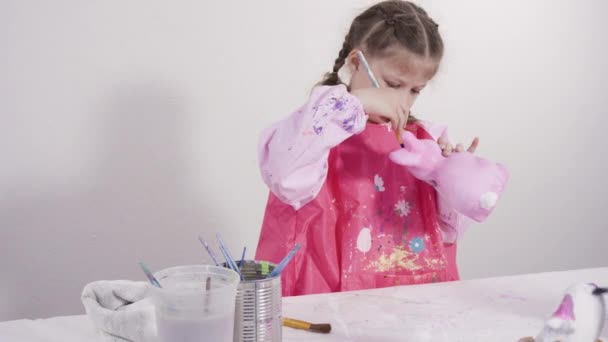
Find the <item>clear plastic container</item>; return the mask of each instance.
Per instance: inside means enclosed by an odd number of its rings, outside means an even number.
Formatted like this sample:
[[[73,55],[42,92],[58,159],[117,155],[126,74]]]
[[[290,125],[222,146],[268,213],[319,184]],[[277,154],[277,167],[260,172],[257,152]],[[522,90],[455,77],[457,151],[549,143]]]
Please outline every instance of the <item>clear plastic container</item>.
[[[154,288],[152,296],[156,309],[156,318],[158,337],[158,342],[232,342],[233,338],[235,315],[235,303],[239,278],[237,273],[229,269],[207,265],[196,265],[192,266],[182,266],[165,269],[157,272],[154,275],[163,288]]]

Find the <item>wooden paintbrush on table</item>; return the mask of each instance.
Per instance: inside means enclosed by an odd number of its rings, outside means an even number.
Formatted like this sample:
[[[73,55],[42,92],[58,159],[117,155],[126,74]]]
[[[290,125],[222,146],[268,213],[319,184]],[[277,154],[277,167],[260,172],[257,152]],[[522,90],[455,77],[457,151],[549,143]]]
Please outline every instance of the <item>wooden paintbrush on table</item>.
[[[311,332],[322,333],[326,334],[331,332],[331,324],[315,324],[299,320],[283,317],[283,326],[289,327],[291,328],[310,331]]]

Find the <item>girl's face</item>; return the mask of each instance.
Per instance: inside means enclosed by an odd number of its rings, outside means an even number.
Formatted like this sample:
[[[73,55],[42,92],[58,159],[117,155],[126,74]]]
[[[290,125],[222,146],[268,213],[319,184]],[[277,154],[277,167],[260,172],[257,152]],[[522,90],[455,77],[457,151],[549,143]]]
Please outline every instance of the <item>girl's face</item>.
[[[373,73],[381,87],[390,87],[395,89],[402,93],[405,108],[410,109],[413,105],[419,94],[426,86],[429,81],[434,75],[438,66],[437,61],[431,59],[415,56],[405,49],[401,48],[392,49],[383,57],[377,57],[365,56]],[[373,87],[373,85],[364,66],[359,59],[357,55],[357,50],[353,50],[347,58],[347,64],[352,76],[349,86],[351,90]]]

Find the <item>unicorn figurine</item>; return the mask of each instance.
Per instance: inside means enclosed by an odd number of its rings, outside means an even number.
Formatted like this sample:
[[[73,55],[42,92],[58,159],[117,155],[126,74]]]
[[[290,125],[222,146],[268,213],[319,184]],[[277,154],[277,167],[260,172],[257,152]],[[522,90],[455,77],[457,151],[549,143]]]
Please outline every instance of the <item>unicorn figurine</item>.
[[[602,331],[606,313],[605,302],[603,296],[608,290],[607,288],[601,288],[594,284],[584,283],[579,283],[571,286],[566,292],[557,310],[548,318],[539,334],[536,338],[527,337],[519,340],[519,342],[591,342],[602,341],[598,339]]]

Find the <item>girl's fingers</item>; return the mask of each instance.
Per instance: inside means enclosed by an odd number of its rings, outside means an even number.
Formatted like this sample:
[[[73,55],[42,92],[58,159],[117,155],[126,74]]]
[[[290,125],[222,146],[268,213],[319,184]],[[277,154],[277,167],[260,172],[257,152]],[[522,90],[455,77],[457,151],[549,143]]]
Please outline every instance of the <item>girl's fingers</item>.
[[[446,137],[440,137],[437,141],[437,142],[439,146],[442,151],[443,152],[446,148],[449,143]]]
[[[370,114],[368,118],[369,118],[370,121],[379,124],[385,123],[389,121],[391,121],[379,115],[374,114]]]
[[[447,157],[448,156],[453,152],[453,147],[450,143],[446,144],[445,148],[443,148],[443,155]]]
[[[467,150],[468,152],[473,153],[475,152],[479,144],[479,139],[480,138],[476,137],[471,144]]]

